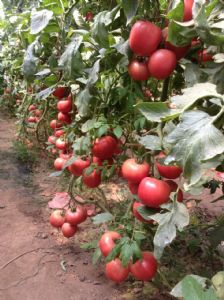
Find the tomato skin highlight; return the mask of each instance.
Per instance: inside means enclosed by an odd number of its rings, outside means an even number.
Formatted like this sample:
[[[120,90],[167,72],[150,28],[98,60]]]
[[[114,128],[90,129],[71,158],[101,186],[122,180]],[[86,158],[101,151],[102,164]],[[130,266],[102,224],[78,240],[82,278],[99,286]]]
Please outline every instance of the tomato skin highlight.
[[[138,183],[145,177],[149,175],[150,167],[148,163],[147,162],[143,162],[142,164],[137,163],[135,159],[134,158],[130,158],[125,161],[122,166],[122,176],[130,182]]]
[[[58,138],[65,134],[64,130],[60,129],[62,130],[56,130],[54,134],[54,136]]]
[[[132,51],[139,56],[150,56],[157,48],[160,43],[162,38],[162,34],[161,29],[152,23],[147,21],[137,21],[133,26],[130,33],[129,40],[129,44]]]
[[[96,139],[93,145],[92,151],[93,155],[103,160],[110,158],[113,156],[117,148],[117,140],[111,136],[107,135],[109,136],[104,136],[98,139]]]
[[[56,137],[54,136],[49,136],[48,138],[48,142],[55,145],[56,141]]]
[[[176,192],[176,191],[178,187],[178,185],[176,184],[177,183],[171,180],[165,180],[166,184],[167,182],[170,187],[171,192]],[[179,189],[177,195],[177,201],[179,202],[183,202],[183,193],[181,189]]]
[[[133,275],[135,279],[143,281],[148,281],[152,279],[156,274],[157,270],[157,261],[153,254],[150,252],[143,252],[142,255],[142,259],[140,259],[136,262],[135,263],[130,265],[130,271],[132,275]]]
[[[118,258],[115,259],[108,263],[106,265],[105,273],[107,278],[117,283],[120,283],[124,281],[128,278],[129,272],[129,266],[127,267],[123,267],[121,260]]]
[[[175,179],[179,177],[183,171],[179,166],[174,166],[166,165],[159,163],[159,162],[157,159],[156,166],[157,167],[159,174],[163,177],[164,177],[168,179]],[[165,155],[162,151],[158,156],[157,158],[165,158]]]
[[[52,120],[50,123],[50,127],[54,130],[62,127],[64,125],[62,123],[56,120]]]
[[[194,0],[184,0],[184,13],[183,20],[184,22],[192,20],[193,17],[192,10],[194,2]]]
[[[73,225],[72,225],[69,223],[65,222],[62,226],[61,228],[62,232],[62,233],[64,236],[65,237],[69,238],[73,236],[74,236],[77,231],[77,227]]]
[[[70,89],[67,87],[57,87],[53,93],[53,95],[59,99],[61,99],[69,95]]]
[[[143,204],[150,207],[154,208],[158,208],[161,205],[169,201],[170,189],[169,185],[165,182],[161,180],[154,178],[150,177],[146,177],[140,182],[138,190],[138,196]]]
[[[67,124],[71,124],[72,120],[71,121],[71,116],[67,114],[65,114],[61,112],[59,112],[58,115],[58,120],[63,123]]]
[[[87,212],[86,208],[80,205],[79,204],[76,208],[76,211],[72,211],[71,209],[67,210],[65,214],[65,220],[66,222],[71,224],[72,225],[77,225],[83,222],[87,219]]]
[[[171,75],[175,68],[177,63],[177,59],[175,53],[169,50],[165,49],[160,49],[156,51],[155,51],[149,59],[148,64],[149,71],[151,75],[152,76],[159,80],[161,80],[165,79]]]
[[[66,162],[66,160],[62,158],[58,157],[54,162],[54,166],[57,171],[61,171],[62,170],[64,165]]]
[[[88,158],[85,160],[84,160],[79,157],[69,166],[68,165],[68,169],[70,172],[71,173],[76,176],[81,176],[83,174],[83,170],[88,167],[89,167],[91,162],[89,158]]]
[[[33,111],[37,109],[36,105],[32,104],[33,105],[30,105],[28,109],[29,111]]]
[[[98,245],[101,251],[101,252],[105,257],[109,255],[109,254],[115,246],[115,241],[121,238],[120,234],[114,231],[108,231],[103,234],[100,240]]]
[[[58,101],[57,106],[58,111],[59,111],[66,114],[67,113],[69,113],[72,109],[72,101],[67,98],[68,99]]]
[[[101,172],[95,169],[90,175],[86,175],[85,172],[82,176],[83,180],[83,182],[86,186],[90,188],[94,188],[98,187],[101,183]]]
[[[56,148],[58,148],[60,150],[66,150],[67,146],[68,146],[67,143],[59,138],[59,139],[56,140],[55,144]]]
[[[60,210],[56,210],[52,212],[50,216],[50,219],[49,220],[51,225],[56,228],[59,228],[64,224],[65,220],[64,216],[63,216],[61,211]]]
[[[139,81],[143,81],[148,79],[150,77],[150,73],[148,69],[147,63],[145,62],[140,62],[137,60],[132,60],[129,64],[128,68],[128,72],[130,76],[133,80]]]

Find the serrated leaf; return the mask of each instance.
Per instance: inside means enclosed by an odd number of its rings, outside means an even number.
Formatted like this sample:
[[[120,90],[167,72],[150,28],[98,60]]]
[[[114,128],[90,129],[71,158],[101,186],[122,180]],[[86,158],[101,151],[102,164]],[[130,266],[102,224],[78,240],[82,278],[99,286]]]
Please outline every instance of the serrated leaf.
[[[160,150],[162,149],[162,145],[161,140],[158,136],[152,135],[146,135],[148,136],[139,137],[138,139],[139,143],[145,147],[147,149],[155,151]]]
[[[129,242],[129,239],[125,237],[117,241],[117,244],[115,246],[106,258],[106,262],[109,262],[114,259],[121,254],[120,253],[120,252],[123,245],[127,243],[128,240]]]
[[[111,213],[107,212],[103,213],[97,215],[92,218],[93,223],[96,224],[100,224],[109,222],[113,220],[114,218],[114,217]]]
[[[133,250],[130,244],[128,243],[126,243],[121,247],[120,258],[122,262],[122,264],[124,267],[128,267],[127,266],[130,262],[132,258],[133,254]]]
[[[181,122],[164,140],[165,143],[172,145],[172,149],[166,160],[168,164],[173,161],[176,161],[184,170],[183,176],[188,179],[188,187],[192,186],[198,182],[203,175],[204,170],[218,166],[220,163],[221,158],[220,154],[224,153],[224,135],[212,124],[213,118],[203,111],[191,111],[183,114]]]
[[[137,0],[123,0],[122,3],[122,4],[126,18],[127,18],[127,25],[131,22],[137,11],[139,5],[139,1]]]
[[[162,102],[143,102],[136,105],[136,106],[140,112],[141,112],[148,121],[155,122],[162,122],[162,121],[174,119],[178,117],[181,111],[176,109],[170,109],[166,103]]]
[[[32,11],[31,16],[31,29],[30,33],[32,34],[36,34],[43,30],[48,24],[50,20],[51,20],[53,16],[53,12],[49,10],[45,9],[44,9],[40,11]]]

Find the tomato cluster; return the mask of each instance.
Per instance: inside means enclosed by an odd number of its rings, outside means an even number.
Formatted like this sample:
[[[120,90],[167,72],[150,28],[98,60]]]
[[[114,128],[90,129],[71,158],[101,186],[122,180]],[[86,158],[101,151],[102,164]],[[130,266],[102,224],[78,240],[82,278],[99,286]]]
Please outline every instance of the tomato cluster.
[[[38,123],[42,114],[42,111],[38,109],[36,105],[32,104],[31,104],[28,109],[29,111],[29,115],[27,119],[27,122],[30,123]]]
[[[87,211],[85,207],[79,205],[75,208],[77,209],[70,208],[65,211],[57,210],[53,211],[50,217],[50,223],[53,227],[57,228],[61,228],[62,233],[65,237],[69,238],[73,236],[74,236],[78,229],[78,225],[84,222],[87,218]]]
[[[105,271],[107,278],[117,283],[121,283],[127,279],[130,272],[134,278],[138,280],[144,281],[148,281],[152,279],[156,275],[157,269],[157,261],[151,252],[142,252],[142,258],[133,263],[132,261],[126,266],[123,265],[121,259],[117,257],[106,264]],[[115,241],[121,239],[120,234],[114,231],[108,231],[103,234],[100,240],[98,245],[101,252],[104,257],[107,257],[115,246]]]

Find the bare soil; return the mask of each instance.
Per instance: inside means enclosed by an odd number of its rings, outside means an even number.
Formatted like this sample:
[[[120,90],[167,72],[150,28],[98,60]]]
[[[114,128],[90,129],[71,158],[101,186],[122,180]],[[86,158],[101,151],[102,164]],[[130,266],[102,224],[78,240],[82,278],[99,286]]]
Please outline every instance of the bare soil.
[[[48,222],[48,213],[46,209],[46,203],[55,191],[55,179],[48,178],[49,170],[37,170],[35,174],[30,174],[26,167],[18,163],[13,155],[12,142],[15,138],[15,130],[14,121],[5,120],[0,114],[0,134],[1,138],[0,149],[0,159],[1,163],[0,170],[0,300],[67,300],[122,299],[122,293],[121,288],[107,280],[104,275],[103,267],[93,266],[91,262],[91,254],[81,249],[76,241],[78,237],[69,240],[60,238],[56,230],[52,229]],[[79,234],[82,234],[82,228]]]

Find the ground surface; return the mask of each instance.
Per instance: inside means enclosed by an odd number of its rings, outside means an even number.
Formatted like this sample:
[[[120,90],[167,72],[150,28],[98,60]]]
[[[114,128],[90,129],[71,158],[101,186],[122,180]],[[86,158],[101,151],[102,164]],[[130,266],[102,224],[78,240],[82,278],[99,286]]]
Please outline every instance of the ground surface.
[[[61,241],[57,238],[57,234],[53,232],[47,221],[46,202],[44,205],[40,200],[42,195],[50,196],[53,192],[52,187],[53,186],[48,178],[49,172],[33,175],[34,182],[30,182],[30,175],[24,167],[18,164],[13,154],[12,142],[15,137],[15,131],[14,122],[4,119],[0,114],[0,134],[1,138],[0,149],[0,245],[0,300],[67,300],[122,299],[121,292],[117,286],[107,281],[104,276],[103,271],[99,266],[92,266],[90,254],[79,248],[74,239]],[[63,270],[63,263],[67,269]],[[34,178],[39,177],[37,182]]]

